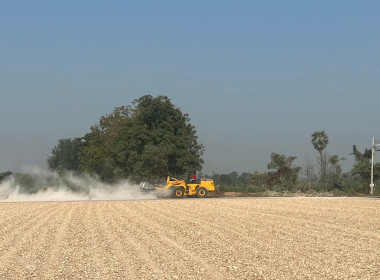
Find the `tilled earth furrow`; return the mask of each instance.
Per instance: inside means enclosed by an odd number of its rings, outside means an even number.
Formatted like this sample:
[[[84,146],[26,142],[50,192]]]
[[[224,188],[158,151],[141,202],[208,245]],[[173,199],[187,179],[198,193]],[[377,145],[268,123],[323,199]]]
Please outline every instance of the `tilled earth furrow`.
[[[153,260],[150,254],[150,249],[148,243],[149,240],[143,240],[142,237],[143,236],[139,230],[133,230],[136,226],[136,221],[131,215],[130,211],[118,211],[114,206],[113,203],[105,205],[106,210],[101,217],[107,221],[107,227],[109,231],[108,235],[109,241],[114,243],[114,253],[125,268],[124,273],[125,273],[124,278],[133,279],[140,279],[145,276],[151,279],[163,279],[163,275],[159,264]]]
[[[129,221],[121,220],[120,224],[125,227],[128,232],[134,236],[149,249],[147,258],[154,260],[158,264],[162,275],[160,279],[173,279],[170,275],[179,279],[223,279],[217,276],[221,273],[214,272],[215,274],[210,273],[207,263],[203,263],[201,258],[197,256],[191,251],[183,247],[183,244],[177,242],[177,238],[167,238],[167,229],[161,227],[154,218],[156,217],[155,213],[153,212],[146,214],[137,204],[129,205],[123,205],[117,204],[117,212],[128,212],[133,219]]]
[[[0,204],[2,214],[4,214],[0,218],[0,237],[4,238],[9,237],[8,233],[16,231],[22,232],[25,228],[28,228],[35,223],[45,214],[46,208],[44,205],[40,204],[10,203]],[[22,207],[28,205],[29,210],[27,211]],[[4,240],[4,243],[12,243],[12,241]]]
[[[42,261],[46,246],[49,233],[52,229],[51,225],[54,224],[54,218],[58,215],[59,209],[53,204],[47,204],[43,212],[38,211],[35,215],[38,219],[33,219],[22,227],[21,228],[17,227],[14,232],[8,233],[9,240],[5,239],[5,243],[1,243],[0,248],[7,248],[0,257],[0,279],[23,279],[37,277],[39,269],[38,268],[42,265]]]
[[[378,279],[380,252],[380,201],[374,200],[293,198],[289,199],[187,199],[177,200],[58,202],[0,203],[0,279],[291,279]]]

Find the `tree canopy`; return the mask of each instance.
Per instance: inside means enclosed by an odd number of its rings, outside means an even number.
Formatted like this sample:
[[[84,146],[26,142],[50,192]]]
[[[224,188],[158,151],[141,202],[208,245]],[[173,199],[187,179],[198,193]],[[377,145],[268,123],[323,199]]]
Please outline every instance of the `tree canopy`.
[[[294,184],[297,180],[299,171],[301,170],[301,167],[293,167],[293,163],[298,157],[292,156],[286,157],[285,155],[281,155],[276,153],[271,153],[271,162],[267,164],[267,168],[271,170],[272,169],[277,170],[271,173],[271,184],[275,185],[280,184],[282,185],[287,184]]]
[[[145,95],[135,100],[131,105],[116,107],[112,113],[101,117],[99,123],[91,127],[89,132],[80,141],[81,145],[79,149],[75,149],[76,140],[59,140],[58,144],[52,151],[52,155],[48,160],[49,169],[56,170],[62,168],[97,174],[105,181],[112,181],[125,178],[157,178],[169,175],[174,176],[180,175],[189,169],[200,169],[203,163],[202,155],[205,147],[198,142],[195,127],[191,125],[189,116],[176,107],[167,96],[157,96]],[[65,158],[79,159],[71,161]],[[70,154],[73,150],[74,155]]]
[[[321,131],[317,131],[312,134],[312,139],[311,141],[313,145],[314,149],[315,149],[320,153],[326,148],[329,142],[328,136],[326,132],[323,130]]]

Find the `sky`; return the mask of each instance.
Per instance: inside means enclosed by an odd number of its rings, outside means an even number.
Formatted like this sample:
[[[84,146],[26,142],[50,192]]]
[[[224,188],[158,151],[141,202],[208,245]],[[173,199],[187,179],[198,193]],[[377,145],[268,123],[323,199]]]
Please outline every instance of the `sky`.
[[[330,138],[326,153],[348,158],[342,163],[344,170],[349,170],[353,165],[352,147],[355,143],[361,151],[370,146],[372,137],[380,139],[380,28],[380,1],[251,1],[97,1],[1,1],[0,24],[0,171],[22,171],[30,167],[47,169],[46,160],[59,139],[83,136],[102,116],[112,112],[114,107],[131,104],[133,100],[146,94],[167,96],[184,113],[188,113],[197,132],[199,142],[205,145],[204,173],[217,173],[266,171],[272,152],[297,157],[296,165],[304,166],[307,158],[316,163],[317,154],[311,143],[311,133],[324,129]]]

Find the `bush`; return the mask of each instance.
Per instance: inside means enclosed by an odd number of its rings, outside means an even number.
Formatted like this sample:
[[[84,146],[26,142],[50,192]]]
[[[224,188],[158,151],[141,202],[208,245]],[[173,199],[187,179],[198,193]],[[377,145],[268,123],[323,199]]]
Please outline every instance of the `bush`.
[[[0,183],[7,177],[12,175],[12,172],[8,171],[6,172],[0,173]]]

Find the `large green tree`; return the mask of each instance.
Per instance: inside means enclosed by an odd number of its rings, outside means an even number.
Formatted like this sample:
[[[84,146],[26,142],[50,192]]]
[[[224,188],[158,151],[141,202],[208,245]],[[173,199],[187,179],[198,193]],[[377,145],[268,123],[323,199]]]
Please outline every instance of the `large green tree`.
[[[164,177],[168,175],[175,176],[181,175],[188,169],[200,169],[203,163],[202,157],[204,149],[203,145],[198,142],[195,127],[191,125],[189,116],[176,107],[167,96],[157,96],[145,95],[133,101],[132,105],[117,107],[112,113],[101,117],[99,123],[91,127],[90,132],[83,137],[81,142],[83,146],[78,152],[79,169],[84,172],[98,174],[103,180],[112,182],[124,178],[134,178],[138,179]],[[51,159],[51,169],[55,169],[59,166],[54,163]],[[64,149],[58,149],[57,154]]]
[[[323,153],[327,146],[329,142],[328,136],[326,132],[323,129],[322,131],[318,131],[314,132],[311,136],[312,137],[311,141],[313,145],[314,149],[318,150],[320,163],[321,176],[321,180],[323,184],[324,187],[326,183],[326,167],[327,163],[326,162],[326,158]]]

